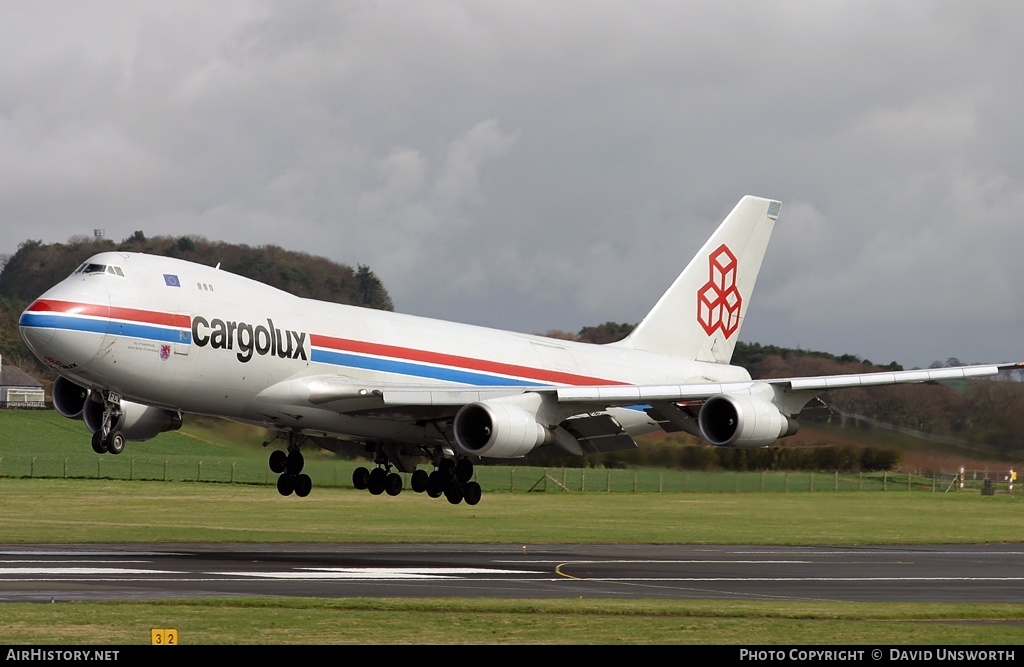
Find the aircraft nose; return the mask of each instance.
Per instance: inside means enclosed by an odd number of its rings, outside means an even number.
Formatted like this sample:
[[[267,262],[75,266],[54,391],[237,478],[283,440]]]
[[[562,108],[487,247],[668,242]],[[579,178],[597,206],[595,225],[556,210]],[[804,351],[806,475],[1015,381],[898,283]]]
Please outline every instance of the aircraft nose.
[[[35,355],[42,359],[42,354],[52,340],[55,330],[52,320],[46,313],[48,309],[43,299],[37,299],[22,313],[19,319],[19,327],[22,338]]]
[[[65,370],[85,367],[97,357],[109,322],[109,306],[104,294],[100,304],[96,294],[90,295],[91,304],[80,300],[61,299],[52,290],[35,301],[20,315],[19,326],[21,336],[33,353],[45,364],[58,370]]]

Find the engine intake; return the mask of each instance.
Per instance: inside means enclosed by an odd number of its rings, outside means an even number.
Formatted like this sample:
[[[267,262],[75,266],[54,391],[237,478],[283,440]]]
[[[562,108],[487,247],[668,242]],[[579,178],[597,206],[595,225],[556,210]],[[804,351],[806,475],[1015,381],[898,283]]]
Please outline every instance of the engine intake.
[[[499,458],[521,458],[540,445],[553,440],[551,432],[537,421],[536,416],[516,406],[500,402],[483,401],[463,406],[456,415],[454,425],[456,445],[462,453],[475,456]]]
[[[74,419],[81,418],[90,395],[90,391],[59,375],[52,385],[51,393],[54,406],[58,413],[65,417]]]
[[[779,438],[796,433],[798,424],[781,414],[777,407],[770,402],[744,395],[728,394],[719,394],[708,399],[701,408],[698,419],[701,435],[710,443],[717,446],[743,448],[754,448],[767,446]]]

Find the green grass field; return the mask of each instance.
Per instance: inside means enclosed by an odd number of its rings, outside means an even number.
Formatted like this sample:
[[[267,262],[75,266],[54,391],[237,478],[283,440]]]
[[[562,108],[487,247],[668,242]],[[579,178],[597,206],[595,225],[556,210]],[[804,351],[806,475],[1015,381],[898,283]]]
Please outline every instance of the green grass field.
[[[1024,613],[1018,605],[872,604],[835,602],[677,601],[578,599],[567,600],[395,599],[259,599],[236,599],[56,604],[13,603],[0,606],[0,644],[34,644],[126,645],[149,644],[151,628],[175,628],[182,645],[244,644],[248,645],[401,644],[701,644],[752,646],[763,645],[948,645],[953,644],[1002,645],[1009,649],[1024,642]]]
[[[542,543],[598,543],[838,545],[1013,542],[1024,541],[1024,499],[1009,495],[983,496],[979,493],[769,493],[747,494],[648,493],[488,492],[477,506],[456,505],[407,491],[396,497],[338,488],[314,488],[309,498],[281,497],[273,487],[237,484],[2,478],[0,484],[5,509],[0,515],[0,533],[6,543],[97,542],[399,542],[415,543],[448,542],[523,544]]]
[[[265,430],[213,419],[189,418],[181,431],[162,434],[150,441],[128,444],[123,455],[96,456],[90,448],[88,431],[81,422],[60,417],[53,411],[0,410],[0,478],[118,479],[123,480],[197,481],[274,486],[277,477],[268,469],[268,454],[281,443],[265,448],[260,446],[266,436]],[[953,473],[932,475],[884,472],[839,474],[832,472],[785,471],[753,472],[691,471],[647,468],[609,469],[478,465],[475,479],[486,492],[528,492],[545,491],[621,493],[674,492],[700,493],[914,491],[944,493],[955,482]],[[331,487],[350,488],[353,469],[368,462],[346,459],[312,448],[305,448],[306,471],[317,488]],[[1006,491],[1004,464],[992,469],[997,490]],[[968,476],[965,488],[981,489],[982,477]]]
[[[23,413],[16,418],[0,411],[0,542],[25,544],[76,542],[381,542],[463,542],[519,544],[563,543],[894,544],[1015,542],[1024,540],[1021,499],[1016,495],[920,488],[913,480],[881,489],[835,491],[827,474],[797,489],[747,489],[743,479],[723,472],[710,492],[652,487],[607,490],[583,481],[583,489],[556,471],[517,469],[525,487],[513,490],[489,489],[478,506],[457,505],[411,493],[376,497],[346,488],[343,471],[337,487],[322,483],[308,498],[282,497],[261,481],[221,483],[106,478],[102,466],[144,455],[197,468],[202,460],[211,479],[214,462],[248,461],[265,467],[265,451],[245,444],[252,433],[242,432],[239,443],[217,434],[169,433],[149,443],[132,443],[121,457],[91,455],[83,425],[41,413]],[[151,628],[176,628],[182,644],[1020,644],[1024,639],[1024,605],[863,604],[828,601],[503,600],[301,599],[241,599],[0,604],[0,644],[149,644]],[[100,475],[26,474],[15,467],[75,456],[100,469]],[[325,458],[312,465],[339,466],[353,464]],[[644,471],[663,483],[665,472]],[[929,493],[906,493],[908,487]]]

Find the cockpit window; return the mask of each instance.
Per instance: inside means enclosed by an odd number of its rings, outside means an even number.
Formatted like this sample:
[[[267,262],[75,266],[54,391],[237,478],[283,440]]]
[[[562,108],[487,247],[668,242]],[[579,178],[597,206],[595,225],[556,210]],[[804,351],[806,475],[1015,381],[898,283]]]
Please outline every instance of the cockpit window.
[[[117,266],[85,262],[74,271],[75,274],[84,274],[105,273],[122,277],[124,277],[123,269]]]

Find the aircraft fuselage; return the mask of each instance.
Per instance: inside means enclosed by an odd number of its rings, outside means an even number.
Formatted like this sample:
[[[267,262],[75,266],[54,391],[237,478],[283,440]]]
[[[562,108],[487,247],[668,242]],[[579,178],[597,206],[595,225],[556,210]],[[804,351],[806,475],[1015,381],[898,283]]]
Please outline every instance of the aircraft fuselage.
[[[165,257],[112,252],[92,256],[85,264],[118,269],[74,273],[36,300],[21,318],[23,336],[35,353],[60,374],[87,389],[114,391],[130,401],[193,413],[214,414],[279,428],[414,440],[423,436],[406,425],[357,415],[360,405],[359,387],[389,384],[465,387],[641,384],[749,381],[749,374],[740,367],[679,359],[621,347],[591,345],[300,298],[258,282],[214,268]],[[352,399],[320,408],[304,405],[288,406],[289,381],[324,375],[352,385]]]

